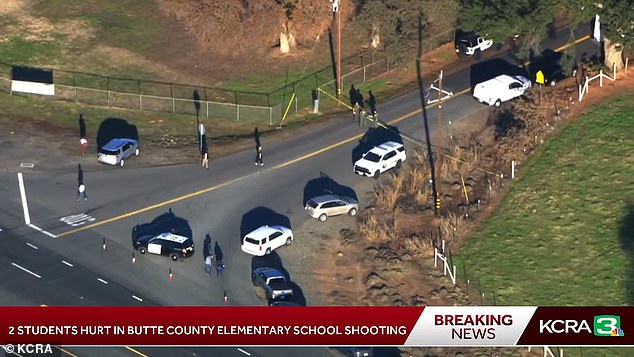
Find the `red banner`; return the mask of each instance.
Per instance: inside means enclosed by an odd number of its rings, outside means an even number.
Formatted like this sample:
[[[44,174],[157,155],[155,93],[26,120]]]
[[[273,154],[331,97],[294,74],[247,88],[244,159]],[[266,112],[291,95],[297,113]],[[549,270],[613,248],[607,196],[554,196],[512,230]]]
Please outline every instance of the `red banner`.
[[[423,307],[52,307],[0,307],[1,325],[0,344],[43,343],[62,345],[294,345],[403,345],[422,312]]]
[[[0,345],[41,344],[64,345],[195,346],[289,346],[294,345],[317,346],[590,346],[634,346],[634,307],[551,307],[511,306],[444,306],[412,307],[193,307],[0,307]]]

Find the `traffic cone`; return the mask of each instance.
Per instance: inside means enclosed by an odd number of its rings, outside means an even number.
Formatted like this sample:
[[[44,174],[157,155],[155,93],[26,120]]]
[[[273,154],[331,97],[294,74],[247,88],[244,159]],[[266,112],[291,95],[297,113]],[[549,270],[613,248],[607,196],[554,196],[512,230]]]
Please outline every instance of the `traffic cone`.
[[[168,280],[171,281],[173,280],[173,274],[171,268],[169,269]]]
[[[228,297],[225,289],[224,294],[224,303],[227,304],[228,304]]]
[[[107,247],[106,244],[106,240],[107,239],[103,238],[102,249],[104,251],[106,251]]]
[[[136,262],[136,260],[134,252],[133,251],[132,258],[132,264],[135,264]]]

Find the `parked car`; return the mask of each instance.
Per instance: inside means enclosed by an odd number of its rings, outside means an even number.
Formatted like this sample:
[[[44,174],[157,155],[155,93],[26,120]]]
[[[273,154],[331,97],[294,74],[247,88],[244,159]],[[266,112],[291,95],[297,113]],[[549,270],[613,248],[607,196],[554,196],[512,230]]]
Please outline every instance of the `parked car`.
[[[482,52],[493,46],[493,41],[485,39],[484,37],[480,36],[473,32],[457,32],[455,40],[455,50],[459,55],[463,55],[472,56],[472,55],[479,56],[481,52]]]
[[[400,168],[402,164],[406,159],[405,149],[403,144],[392,141],[388,141],[374,147],[363,155],[360,159],[355,162],[354,167],[354,173],[365,176],[371,176],[377,179],[384,172],[393,168]]]
[[[343,352],[345,356],[352,357],[372,357],[374,356],[374,352],[373,347],[365,346],[363,347],[342,347],[336,348],[340,351]]]
[[[119,165],[123,167],[125,163],[125,160],[132,156],[138,156],[140,152],[139,143],[137,140],[128,138],[114,138],[107,143],[99,150],[98,157],[98,162],[111,165]]]
[[[252,282],[254,286],[262,288],[265,292],[267,299],[271,302],[292,300],[292,296],[294,292],[292,287],[282,272],[277,269],[269,267],[261,267],[253,270],[252,273]]]
[[[252,255],[261,256],[270,254],[274,250],[284,245],[290,245],[293,240],[293,234],[291,229],[280,225],[274,225],[272,226],[264,225],[247,234],[243,239],[241,247],[242,251]]]
[[[134,237],[134,246],[141,254],[150,253],[159,255],[168,256],[174,261],[177,261],[179,257],[184,258],[192,256],[194,253],[194,243],[192,238],[179,235],[173,233],[165,232],[155,236],[151,235],[146,235],[138,237]]]
[[[354,217],[358,211],[358,201],[352,198],[330,194],[315,197],[306,201],[305,209],[309,216],[319,219],[322,222],[326,221],[328,217],[344,214],[347,214]]]
[[[527,90],[531,88],[531,83],[526,77],[519,75],[512,76],[510,75],[499,75],[499,76],[477,84],[474,86],[473,97],[480,102],[491,106],[500,107],[503,102],[510,100],[523,95]]]

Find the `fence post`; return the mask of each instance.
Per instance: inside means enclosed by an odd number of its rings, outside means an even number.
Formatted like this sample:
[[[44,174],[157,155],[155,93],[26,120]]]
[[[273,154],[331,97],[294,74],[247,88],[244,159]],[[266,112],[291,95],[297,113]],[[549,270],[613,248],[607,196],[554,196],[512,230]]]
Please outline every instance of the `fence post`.
[[[366,66],[363,66],[363,82],[366,82]]]
[[[175,110],[175,102],[173,92],[173,83],[170,83],[170,96],[172,99],[172,111],[174,114]]]
[[[110,88],[109,84],[110,80],[110,77],[109,76],[105,78],[107,78],[107,104],[108,108],[110,106],[109,102],[110,96]]]
[[[600,69],[600,77],[599,75],[600,83],[600,84],[601,89],[603,85],[603,71],[604,70]]]
[[[237,103],[236,106],[236,120],[238,121],[240,120],[239,107],[240,107]]]
[[[272,124],[272,107],[270,106],[268,107],[269,111],[269,126],[273,125]]]

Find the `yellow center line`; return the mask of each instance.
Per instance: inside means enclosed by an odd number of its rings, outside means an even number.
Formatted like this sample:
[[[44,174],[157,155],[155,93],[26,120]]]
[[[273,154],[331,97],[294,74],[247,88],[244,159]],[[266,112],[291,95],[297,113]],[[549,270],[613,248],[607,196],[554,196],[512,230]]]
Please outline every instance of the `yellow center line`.
[[[125,346],[123,347],[133,352],[142,357],[149,357],[149,356],[133,348],[128,346]]]
[[[230,185],[257,174],[253,173],[230,180],[220,184],[177,197],[161,202],[133,211],[70,230],[57,234],[56,238],[67,236],[82,231],[90,229],[142,213],[205,194]],[[366,133],[360,133],[307,154],[274,166],[265,171],[280,169],[298,162],[302,161],[351,142],[362,137]],[[390,125],[398,123],[422,112],[422,108],[412,111],[386,123]],[[554,50],[558,52],[580,42],[582,42],[590,38],[588,34],[570,43],[566,44]],[[470,87],[457,92],[452,96],[446,97],[443,102],[447,101],[459,96],[470,92]],[[427,110],[438,106],[438,102],[424,106]]]
[[[54,346],[58,349],[68,355],[72,357],[79,357],[79,356],[74,354],[67,350],[61,347],[56,346]]]

